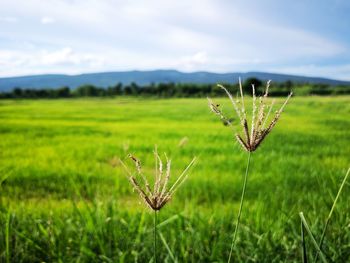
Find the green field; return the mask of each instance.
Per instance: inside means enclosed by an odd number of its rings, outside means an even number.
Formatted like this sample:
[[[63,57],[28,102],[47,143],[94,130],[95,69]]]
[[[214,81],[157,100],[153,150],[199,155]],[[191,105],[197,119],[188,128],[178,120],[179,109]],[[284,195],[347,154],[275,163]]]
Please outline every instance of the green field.
[[[149,262],[153,255],[153,213],[142,204],[126,178],[124,170],[116,161],[119,157],[124,160],[129,152],[140,158],[147,172],[151,175],[154,168],[153,148],[156,144],[160,153],[166,152],[173,162],[172,173],[176,178],[195,155],[199,160],[191,170],[189,177],[170,202],[160,212],[158,229],[164,239],[159,238],[159,262],[226,262],[238,209],[247,155],[234,140],[231,131],[209,110],[206,99],[174,99],[164,100],[117,98],[118,99],[0,100],[0,172],[2,183],[0,193],[0,262]],[[319,239],[334,198],[350,163],[350,96],[336,97],[296,97],[291,99],[275,128],[253,155],[241,225],[234,254],[235,262],[302,262],[300,242],[300,221],[298,213],[303,211],[315,237]],[[340,198],[326,234],[324,250],[329,260],[335,262],[350,262],[350,186],[347,182]],[[227,98],[217,99],[231,118],[235,116]],[[308,254],[311,258],[316,253],[307,237]],[[178,145],[186,137],[187,143]]]

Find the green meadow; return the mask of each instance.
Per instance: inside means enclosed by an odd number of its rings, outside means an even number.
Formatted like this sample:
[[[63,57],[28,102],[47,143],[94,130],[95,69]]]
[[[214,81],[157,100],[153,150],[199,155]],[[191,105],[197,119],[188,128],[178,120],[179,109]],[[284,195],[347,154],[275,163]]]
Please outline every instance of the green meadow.
[[[160,154],[166,153],[172,160],[172,180],[176,178],[195,155],[199,158],[191,169],[188,178],[171,200],[159,213],[158,238],[159,262],[226,262],[235,225],[248,155],[235,140],[232,131],[210,111],[206,99],[147,99],[123,97],[112,99],[12,100],[0,100],[0,262],[149,262],[153,260],[153,214],[133,190],[118,159],[122,159],[132,169],[134,164],[127,160],[127,154],[132,153],[140,159],[147,175],[152,177],[155,165],[153,151],[156,144]],[[276,126],[252,157],[244,207],[236,245],[233,254],[234,262],[302,262],[299,212],[303,212],[314,236],[318,242],[327,217],[340,185],[350,164],[350,96],[334,97],[295,97],[291,99]],[[344,187],[326,233],[323,250],[329,262],[350,262],[350,182]],[[237,127],[238,123],[228,98],[216,99]],[[306,235],[307,252],[311,260],[315,255],[315,249]],[[282,104],[284,98],[276,100]]]

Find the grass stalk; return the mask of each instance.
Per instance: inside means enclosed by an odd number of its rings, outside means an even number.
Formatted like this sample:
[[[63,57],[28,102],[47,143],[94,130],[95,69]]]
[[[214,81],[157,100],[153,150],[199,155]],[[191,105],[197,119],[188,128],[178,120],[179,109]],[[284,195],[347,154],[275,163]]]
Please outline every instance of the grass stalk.
[[[159,236],[164,245],[167,250],[170,257],[173,261],[173,262],[177,262],[177,261],[172,252],[163,235],[162,235],[161,231],[157,232],[159,233]]]
[[[329,214],[326,220],[326,221],[321,237],[319,244],[320,249],[322,249],[322,247],[326,232],[331,218],[337,202],[344,186],[350,173],[350,168],[349,168],[345,176],[339,189],[335,199],[332,206]],[[319,254],[317,251],[314,262],[316,262],[318,258]]]
[[[5,235],[5,239],[6,245],[5,243],[6,249],[6,263],[10,263],[11,262],[10,255],[10,226],[11,214],[9,210],[6,218]]]
[[[157,210],[154,210],[154,232],[153,230],[154,234],[154,261],[156,263],[157,261]]]
[[[300,212],[299,215],[301,219],[301,221],[305,229],[309,235],[313,245],[318,252],[322,261],[325,263],[327,263],[327,261],[324,255],[316,241],[311,231],[310,227],[309,227],[303,214],[303,212]]]
[[[241,198],[239,210],[237,218],[237,222],[235,228],[235,229],[232,240],[231,245],[228,261],[226,262],[230,263],[233,250],[235,243],[236,238],[240,222],[241,214],[243,206],[245,195],[247,183],[247,180],[249,171],[251,156],[251,154],[253,153],[249,152],[245,175],[244,180]]]
[[[303,223],[301,219],[301,233],[302,247],[302,251],[301,251],[302,253],[303,263],[307,263],[308,261],[307,256],[307,252],[305,240],[305,235],[304,228],[305,230]]]

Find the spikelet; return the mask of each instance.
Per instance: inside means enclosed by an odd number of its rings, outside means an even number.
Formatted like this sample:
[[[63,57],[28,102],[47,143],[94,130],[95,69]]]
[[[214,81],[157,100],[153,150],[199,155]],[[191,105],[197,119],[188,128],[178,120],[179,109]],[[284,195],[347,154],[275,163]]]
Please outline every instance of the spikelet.
[[[284,108],[288,102],[292,95],[292,91],[289,95],[286,100],[281,107],[275,114],[267,128],[265,128],[266,123],[271,113],[274,104],[274,100],[269,107],[266,104],[266,99],[268,95],[270,84],[270,79],[267,83],[264,95],[259,98],[259,106],[257,106],[257,98],[255,92],[255,88],[252,84],[252,91],[253,99],[251,125],[250,130],[249,130],[247,117],[244,102],[243,90],[242,86],[241,79],[239,79],[239,86],[241,101],[241,109],[238,108],[239,100],[235,101],[229,91],[223,86],[218,84],[218,87],[222,88],[227,94],[240,121],[240,125],[242,126],[243,137],[239,134],[235,134],[235,137],[244,150],[249,152],[253,152],[259,147],[262,142],[271,131],[276,124],[279,119]],[[216,104],[208,97],[209,105],[210,109],[223,120],[228,120],[223,114],[218,104]],[[267,115],[265,112],[266,108],[268,110]]]
[[[223,114],[219,107],[221,106],[219,104],[215,104],[210,98],[206,98],[208,99],[208,103],[209,107],[211,110],[213,112],[220,117],[222,121],[226,124],[230,126],[232,125],[230,119],[226,118]],[[238,111],[237,113],[239,113]]]
[[[175,192],[187,178],[188,174],[188,171],[195,162],[196,158],[193,158],[189,164],[171,187],[168,187],[170,178],[171,171],[171,160],[165,155],[166,162],[165,169],[165,173],[163,170],[163,164],[162,160],[159,155],[156,148],[154,152],[156,166],[155,173],[155,177],[153,189],[151,189],[149,182],[143,174],[142,170],[141,163],[137,158],[130,154],[128,156],[135,164],[136,171],[136,175],[131,174],[128,169],[124,163],[120,160],[119,160],[122,165],[125,169],[128,175],[127,177],[133,187],[138,193],[140,197],[144,202],[147,206],[153,210],[158,211],[170,200]],[[138,179],[137,176],[142,178]]]

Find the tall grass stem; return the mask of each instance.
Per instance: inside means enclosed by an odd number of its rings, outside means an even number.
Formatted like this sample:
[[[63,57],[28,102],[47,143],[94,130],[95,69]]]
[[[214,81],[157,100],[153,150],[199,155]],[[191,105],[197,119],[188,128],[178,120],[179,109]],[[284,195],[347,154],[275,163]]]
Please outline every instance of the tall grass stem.
[[[157,210],[154,210],[154,262],[157,263]]]
[[[305,238],[304,227],[302,219],[301,222],[301,231],[302,247],[302,253],[303,263],[307,263],[308,262],[307,255],[307,251],[306,247]]]
[[[177,262],[176,257],[175,259],[174,255],[171,250],[164,237],[161,232],[162,231],[158,231],[159,236],[164,245],[167,250],[169,255],[173,262]]]
[[[228,260],[227,262],[230,263],[233,250],[235,243],[236,238],[240,222],[240,219],[244,201],[246,188],[247,184],[247,180],[249,171],[251,156],[251,154],[253,153],[249,152],[245,175],[244,180],[241,198],[239,210],[237,218],[237,221],[231,244],[231,247]]]
[[[10,226],[11,214],[9,210],[7,216],[6,221],[5,232],[6,252],[6,263],[10,263],[11,262],[10,255]]]
[[[345,176],[339,189],[335,199],[332,206],[329,214],[326,220],[326,221],[321,237],[319,244],[320,249],[322,249],[322,247],[326,232],[332,215],[335,208],[337,202],[344,186],[350,173],[350,169],[349,167]],[[314,262],[316,262],[318,258],[318,254],[319,254],[317,251]]]
[[[318,251],[321,258],[322,262],[327,263],[327,261],[324,255],[316,241],[313,235],[309,226],[306,221],[305,216],[304,218],[303,212],[300,212],[299,215],[301,219],[302,224],[303,224],[305,229],[309,235],[310,238],[312,243],[317,251]]]

